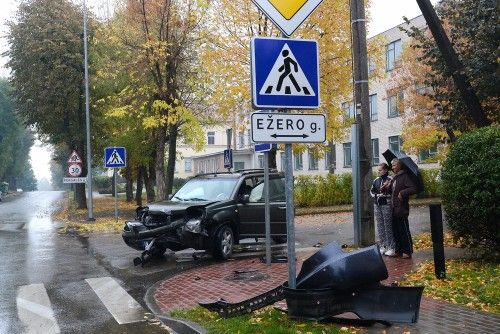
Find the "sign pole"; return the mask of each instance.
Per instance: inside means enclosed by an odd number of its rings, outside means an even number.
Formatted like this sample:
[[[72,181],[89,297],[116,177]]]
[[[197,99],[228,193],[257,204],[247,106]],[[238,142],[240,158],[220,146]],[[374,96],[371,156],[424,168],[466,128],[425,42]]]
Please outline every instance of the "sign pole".
[[[269,153],[267,150],[264,154],[264,161],[263,159],[264,167],[264,187],[265,209],[265,224],[266,246],[266,263],[269,267],[271,264],[271,241],[270,210],[269,187]]]
[[[114,171],[113,175],[114,189],[115,205],[115,223],[118,219],[118,213],[117,196],[117,175],[116,168],[112,170]]]

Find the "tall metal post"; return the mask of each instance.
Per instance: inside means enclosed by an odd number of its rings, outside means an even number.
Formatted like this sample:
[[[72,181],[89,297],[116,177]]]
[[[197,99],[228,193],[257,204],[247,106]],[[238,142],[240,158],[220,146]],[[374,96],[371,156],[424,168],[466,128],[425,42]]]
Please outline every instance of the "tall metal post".
[[[359,159],[359,178],[360,182],[357,186],[359,190],[359,201],[353,205],[358,205],[360,214],[358,223],[360,234],[359,246],[367,246],[375,243],[374,212],[369,192],[372,181],[372,156],[369,102],[368,71],[367,60],[366,25],[366,21],[363,0],[351,0],[351,19],[352,41],[353,74],[354,84],[354,103],[356,122],[359,126],[358,130],[358,145],[357,150]]]
[[[89,94],[88,71],[88,61],[87,38],[87,9],[86,2],[87,1],[83,0],[84,18],[84,61],[85,83],[85,98],[86,120],[86,136],[87,168],[87,189],[88,193],[87,198],[88,217],[87,220],[91,221],[95,220],[93,216],[92,182],[91,152],[90,122],[89,107]]]
[[[118,204],[117,206],[118,201],[117,196],[118,196],[117,187],[117,172],[115,167],[113,170],[114,194],[115,206],[115,223],[118,219]]]
[[[268,163],[269,157],[269,153],[267,150],[264,154],[264,158],[263,162],[264,166],[264,187],[265,209],[265,233],[266,241],[265,239],[266,251],[266,263],[269,267],[271,264],[271,240],[270,233],[271,235],[270,216],[270,210],[269,187],[269,168]]]
[[[285,183],[286,205],[287,234],[287,248],[288,270],[288,287],[295,289],[296,287],[296,265],[295,242],[294,215],[293,175],[292,152],[292,144],[285,144]]]

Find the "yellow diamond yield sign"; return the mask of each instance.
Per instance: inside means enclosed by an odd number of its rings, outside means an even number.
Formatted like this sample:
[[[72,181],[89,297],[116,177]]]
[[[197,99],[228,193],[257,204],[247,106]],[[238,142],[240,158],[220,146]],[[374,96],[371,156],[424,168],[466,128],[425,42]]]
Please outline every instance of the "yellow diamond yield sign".
[[[290,36],[314,10],[321,2],[323,0],[252,0],[257,7],[286,35]]]
[[[300,9],[306,2],[307,4],[307,0],[298,1],[280,0],[268,0],[285,19],[290,20]]]

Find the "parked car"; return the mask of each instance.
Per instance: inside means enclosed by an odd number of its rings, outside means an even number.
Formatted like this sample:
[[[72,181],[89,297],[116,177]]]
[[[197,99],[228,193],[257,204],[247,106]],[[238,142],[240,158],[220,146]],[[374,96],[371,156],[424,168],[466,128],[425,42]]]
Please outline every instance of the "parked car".
[[[264,185],[264,171],[260,169],[197,175],[188,181],[168,200],[156,202],[136,209],[136,220],[126,222],[122,235],[128,246],[143,251],[141,258],[142,263],[152,256],[162,255],[167,248],[175,251],[188,248],[206,250],[219,259],[228,259],[232,254],[234,244],[245,238],[265,238],[265,220],[264,211],[265,200],[263,195]],[[270,174],[269,188],[271,235],[274,241],[279,243],[286,242],[286,223],[285,182],[283,174],[273,171]]]

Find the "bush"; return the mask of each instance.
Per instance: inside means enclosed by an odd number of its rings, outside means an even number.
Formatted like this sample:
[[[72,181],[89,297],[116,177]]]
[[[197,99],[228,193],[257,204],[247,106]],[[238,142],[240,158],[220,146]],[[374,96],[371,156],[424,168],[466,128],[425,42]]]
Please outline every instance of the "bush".
[[[111,189],[113,180],[113,177],[112,177],[105,175],[97,175],[93,177],[93,183],[96,189],[100,192],[107,189]]]
[[[328,174],[325,176],[310,176],[300,175],[295,178],[294,197],[295,205],[299,207],[312,207],[348,204],[352,204],[352,177],[350,173],[345,173],[341,174]]]
[[[464,135],[452,146],[451,150],[443,164],[442,177],[442,200],[451,232],[457,237],[463,238],[466,245],[470,247],[482,246],[487,251],[498,251],[500,245],[499,226],[500,217],[499,213],[500,193],[500,126],[491,126],[479,129]]]
[[[8,188],[9,184],[6,182],[0,182],[0,194],[2,193],[6,193],[8,192]]]
[[[433,197],[441,197],[441,170],[436,168],[432,169],[420,169],[420,173],[424,184],[424,189],[423,193],[418,196],[420,197],[424,197],[428,198]]]

